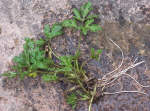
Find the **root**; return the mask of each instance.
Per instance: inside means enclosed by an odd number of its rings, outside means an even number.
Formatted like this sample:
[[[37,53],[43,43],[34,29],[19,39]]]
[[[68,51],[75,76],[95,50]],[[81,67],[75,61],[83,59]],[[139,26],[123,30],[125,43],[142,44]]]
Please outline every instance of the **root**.
[[[105,74],[103,78],[105,78],[109,75],[113,73],[119,69],[119,67],[120,69],[123,64],[124,60],[124,54],[122,50],[119,45],[118,45],[111,39],[109,39],[114,45],[118,47],[121,52],[122,56],[122,59],[120,65],[114,70],[106,74]]]
[[[120,91],[112,93],[108,92],[103,92],[104,95],[111,95],[123,93],[136,93],[143,94],[147,96],[150,96],[148,94],[143,92],[137,91]]]
[[[122,59],[120,64],[117,68],[103,76],[100,80],[100,78],[97,80],[100,82],[98,86],[98,87],[102,87],[106,89],[106,87],[110,87],[111,85],[112,84],[117,80],[124,75],[124,76],[128,76],[129,77],[137,83],[137,85],[138,85],[143,88],[147,88],[150,87],[150,85],[144,86],[146,85],[143,85],[136,80],[135,78],[130,75],[126,73],[127,71],[136,67],[144,63],[146,61],[141,61],[137,63],[135,62],[139,59],[137,57],[133,62],[133,64],[132,64],[126,68],[118,72],[115,71],[117,71],[122,67],[124,60],[124,54],[122,50],[119,46],[120,45],[118,45],[111,39],[109,39],[113,44],[119,48],[122,54]],[[144,92],[138,91],[134,90],[136,91],[120,91],[111,93],[109,92],[103,92],[103,95],[110,95],[114,94],[127,93],[138,93],[143,94],[149,96],[149,95]]]
[[[132,79],[139,85],[144,88],[150,87],[150,85],[144,86],[146,85],[143,85],[136,80],[135,78],[128,74],[122,74],[128,76]]]

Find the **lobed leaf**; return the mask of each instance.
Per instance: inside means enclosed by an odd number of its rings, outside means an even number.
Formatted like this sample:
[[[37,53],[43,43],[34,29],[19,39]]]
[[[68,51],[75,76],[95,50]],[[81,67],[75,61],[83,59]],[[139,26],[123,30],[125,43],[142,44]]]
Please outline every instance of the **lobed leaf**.
[[[2,76],[5,76],[9,78],[13,78],[17,76],[17,73],[15,72],[10,72],[2,74]]]
[[[74,8],[73,10],[74,16],[75,14],[74,18],[80,21],[82,21],[82,19],[80,13],[78,9]]]
[[[54,24],[52,27],[52,32],[58,32],[62,30],[62,26],[58,24]]]
[[[82,7],[81,5],[81,13],[83,18],[85,18],[89,13],[92,9],[92,3],[90,2],[85,3]]]
[[[44,41],[41,37],[40,39],[35,41],[35,44],[39,46],[43,46],[45,43],[45,39]]]
[[[88,27],[94,22],[94,19],[89,19],[91,20],[87,20],[85,23],[85,27],[89,28]]]
[[[89,27],[88,27],[90,31],[95,32],[102,30],[100,26],[96,24],[93,24]]]
[[[77,28],[77,25],[76,20],[72,19],[68,19],[70,20],[64,20],[62,24],[64,27]]]
[[[46,82],[55,81],[59,78],[57,77],[55,73],[55,75],[45,74],[43,75],[42,76],[42,80]]]
[[[46,24],[44,27],[44,32],[45,36],[49,38],[50,36],[50,28],[49,24]]]
[[[87,16],[87,19],[91,19],[98,18],[98,15],[94,14]]]
[[[85,27],[81,27],[82,33],[85,35],[87,35],[87,33],[89,30],[89,29]]]

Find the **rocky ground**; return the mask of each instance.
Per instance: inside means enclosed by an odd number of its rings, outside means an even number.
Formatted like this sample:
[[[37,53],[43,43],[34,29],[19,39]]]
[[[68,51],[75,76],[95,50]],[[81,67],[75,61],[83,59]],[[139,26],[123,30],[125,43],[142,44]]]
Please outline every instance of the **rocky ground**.
[[[136,57],[138,57],[138,61],[145,60],[145,64],[138,66],[137,68],[130,71],[128,73],[132,74],[139,82],[145,85],[150,83],[150,14],[150,1],[148,0],[90,0],[94,6],[94,13],[100,14],[99,18],[97,23],[102,26],[103,30],[97,34],[90,33],[85,41],[83,38],[82,50],[83,54],[88,55],[88,48],[93,47],[103,49],[103,53],[99,62],[92,61],[90,64],[89,69],[92,73],[99,74],[104,74],[112,70],[117,67],[120,62],[121,58],[121,54],[117,48],[107,40],[110,38],[114,40],[123,50],[125,54],[126,59],[125,60],[124,67],[128,64],[132,63]],[[75,7],[79,7],[88,0],[27,0],[0,0],[0,70],[0,74],[8,70],[12,63],[11,61],[14,56],[19,54],[22,50],[23,41],[25,37],[39,37],[43,36],[42,31],[43,25],[48,23],[52,24],[57,21],[61,21],[71,16],[71,9]],[[26,78],[25,80],[21,81],[17,79],[10,80],[0,77],[0,111],[71,111],[70,107],[66,103],[63,96],[63,92],[60,85],[55,83],[45,83],[40,80],[40,78],[36,78],[35,80]],[[131,94],[126,93],[126,94],[115,95],[111,96],[105,96],[93,105],[93,111],[150,111],[150,100],[148,97],[138,94]],[[65,50],[65,53],[73,53],[76,46],[76,42],[77,40],[76,35],[67,34],[54,40],[53,46],[58,54],[62,54]],[[108,89],[109,93],[120,89],[131,90],[136,89],[143,90],[150,95],[150,88],[142,89],[129,79],[124,77],[119,80],[118,84]],[[78,105],[77,111],[87,111],[87,103],[82,103]]]

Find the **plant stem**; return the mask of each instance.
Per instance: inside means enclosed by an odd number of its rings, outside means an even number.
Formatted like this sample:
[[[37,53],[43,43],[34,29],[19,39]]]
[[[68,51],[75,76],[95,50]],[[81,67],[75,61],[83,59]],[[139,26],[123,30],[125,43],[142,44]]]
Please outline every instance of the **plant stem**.
[[[81,31],[80,34],[78,43],[78,47],[77,52],[81,51],[80,50],[81,38],[82,40]]]
[[[88,94],[90,93],[85,89],[83,85],[77,77],[77,82],[78,82],[80,86],[83,90],[85,92]]]
[[[97,84],[95,84],[94,90],[93,90],[91,99],[90,99],[89,103],[89,107],[88,111],[91,111],[92,104],[95,94],[96,94]]]
[[[49,43],[48,42],[48,47],[50,51],[50,53],[52,53],[55,57],[59,59],[59,57],[55,54],[51,48]]]

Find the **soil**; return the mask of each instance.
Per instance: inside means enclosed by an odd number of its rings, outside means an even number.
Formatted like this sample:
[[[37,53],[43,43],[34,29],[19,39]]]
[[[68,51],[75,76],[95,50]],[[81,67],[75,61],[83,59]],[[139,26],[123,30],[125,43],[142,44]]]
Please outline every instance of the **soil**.
[[[102,26],[103,30],[100,32],[95,34],[93,33],[89,33],[88,36],[82,36],[81,45],[82,59],[83,61],[88,59],[90,54],[90,48],[102,49],[103,51],[99,61],[94,61],[96,60],[89,61],[87,68],[86,66],[86,71],[98,78],[99,78],[116,68],[118,67],[122,59],[122,56],[120,51],[115,45],[111,43],[110,38],[121,47],[124,53],[125,58],[124,62],[122,66],[119,70],[120,71],[126,68],[133,63],[136,58],[138,63],[139,62],[143,60],[146,62],[126,72],[131,75],[139,82],[144,85],[149,85],[150,83],[150,74],[149,76],[150,68],[150,62],[149,64],[150,56],[150,51],[149,46],[150,42],[149,35],[150,26],[148,25],[131,24],[126,22],[127,23],[123,26],[118,23],[106,23]],[[144,95],[143,95],[136,93],[120,93],[122,94],[109,95],[105,95],[98,100],[94,105],[93,103],[93,111],[142,111],[140,110],[149,111],[150,109],[150,98]],[[78,44],[78,34],[77,34],[71,30],[69,30],[67,35],[54,39],[53,46],[55,49],[54,51],[59,55],[61,55],[74,54]],[[138,85],[131,78],[124,76],[123,76],[113,85],[105,90],[108,92],[115,92],[125,90],[130,91],[135,90],[142,91],[148,94],[149,96],[150,92],[150,88],[142,88]],[[88,106],[87,103],[83,103],[87,105],[81,105],[81,103],[79,103],[79,105],[76,111],[87,111]]]

